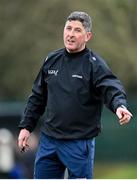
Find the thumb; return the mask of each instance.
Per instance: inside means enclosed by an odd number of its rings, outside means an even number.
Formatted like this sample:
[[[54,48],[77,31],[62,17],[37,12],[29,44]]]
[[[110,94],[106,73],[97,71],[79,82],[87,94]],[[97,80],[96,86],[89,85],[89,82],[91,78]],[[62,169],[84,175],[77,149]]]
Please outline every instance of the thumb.
[[[26,147],[27,146],[28,138],[29,137],[25,137],[23,143],[23,147]]]

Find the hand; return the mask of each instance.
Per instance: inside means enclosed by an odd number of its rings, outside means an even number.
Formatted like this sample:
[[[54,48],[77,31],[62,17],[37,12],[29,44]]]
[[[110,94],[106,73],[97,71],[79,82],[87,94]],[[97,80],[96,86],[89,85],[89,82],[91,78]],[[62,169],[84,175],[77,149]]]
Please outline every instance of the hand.
[[[18,146],[21,152],[27,152],[25,151],[29,148],[28,141],[28,140],[30,136],[30,132],[26,129],[21,129],[21,130],[18,137]]]
[[[116,111],[116,115],[118,116],[120,125],[122,125],[126,124],[130,121],[132,116],[133,116],[127,109],[122,107],[118,107]]]

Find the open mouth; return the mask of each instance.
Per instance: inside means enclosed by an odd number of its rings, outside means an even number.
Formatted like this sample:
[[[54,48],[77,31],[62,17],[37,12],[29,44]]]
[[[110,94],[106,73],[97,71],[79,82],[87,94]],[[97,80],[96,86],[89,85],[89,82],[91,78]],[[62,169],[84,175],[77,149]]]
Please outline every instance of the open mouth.
[[[70,44],[72,44],[76,42],[73,40],[69,39],[66,41]]]

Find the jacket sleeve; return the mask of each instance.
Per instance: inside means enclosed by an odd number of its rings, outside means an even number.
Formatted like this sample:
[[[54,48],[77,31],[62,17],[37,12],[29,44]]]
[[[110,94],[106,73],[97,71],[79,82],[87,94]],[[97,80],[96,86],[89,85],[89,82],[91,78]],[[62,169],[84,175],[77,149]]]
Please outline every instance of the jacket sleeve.
[[[47,86],[44,80],[45,73],[42,65],[42,67],[35,80],[32,88],[32,92],[28,99],[26,107],[21,119],[20,124],[19,122],[19,127],[20,129],[25,128],[31,132],[33,131],[41,115],[44,113],[46,104],[47,102]]]
[[[100,57],[96,56],[96,61],[94,61],[93,72],[93,81],[95,89],[98,95],[102,99],[104,103],[111,111],[116,112],[116,110],[119,106],[123,105],[126,107],[127,107],[126,94],[124,88],[121,83],[117,78],[111,71],[110,69],[104,61]]]

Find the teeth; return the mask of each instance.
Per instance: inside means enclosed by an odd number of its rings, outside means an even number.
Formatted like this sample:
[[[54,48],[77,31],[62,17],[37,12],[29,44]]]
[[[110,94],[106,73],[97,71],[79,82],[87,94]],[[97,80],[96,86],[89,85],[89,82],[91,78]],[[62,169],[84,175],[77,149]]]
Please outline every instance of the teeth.
[[[67,40],[72,43],[75,41],[71,40]]]

